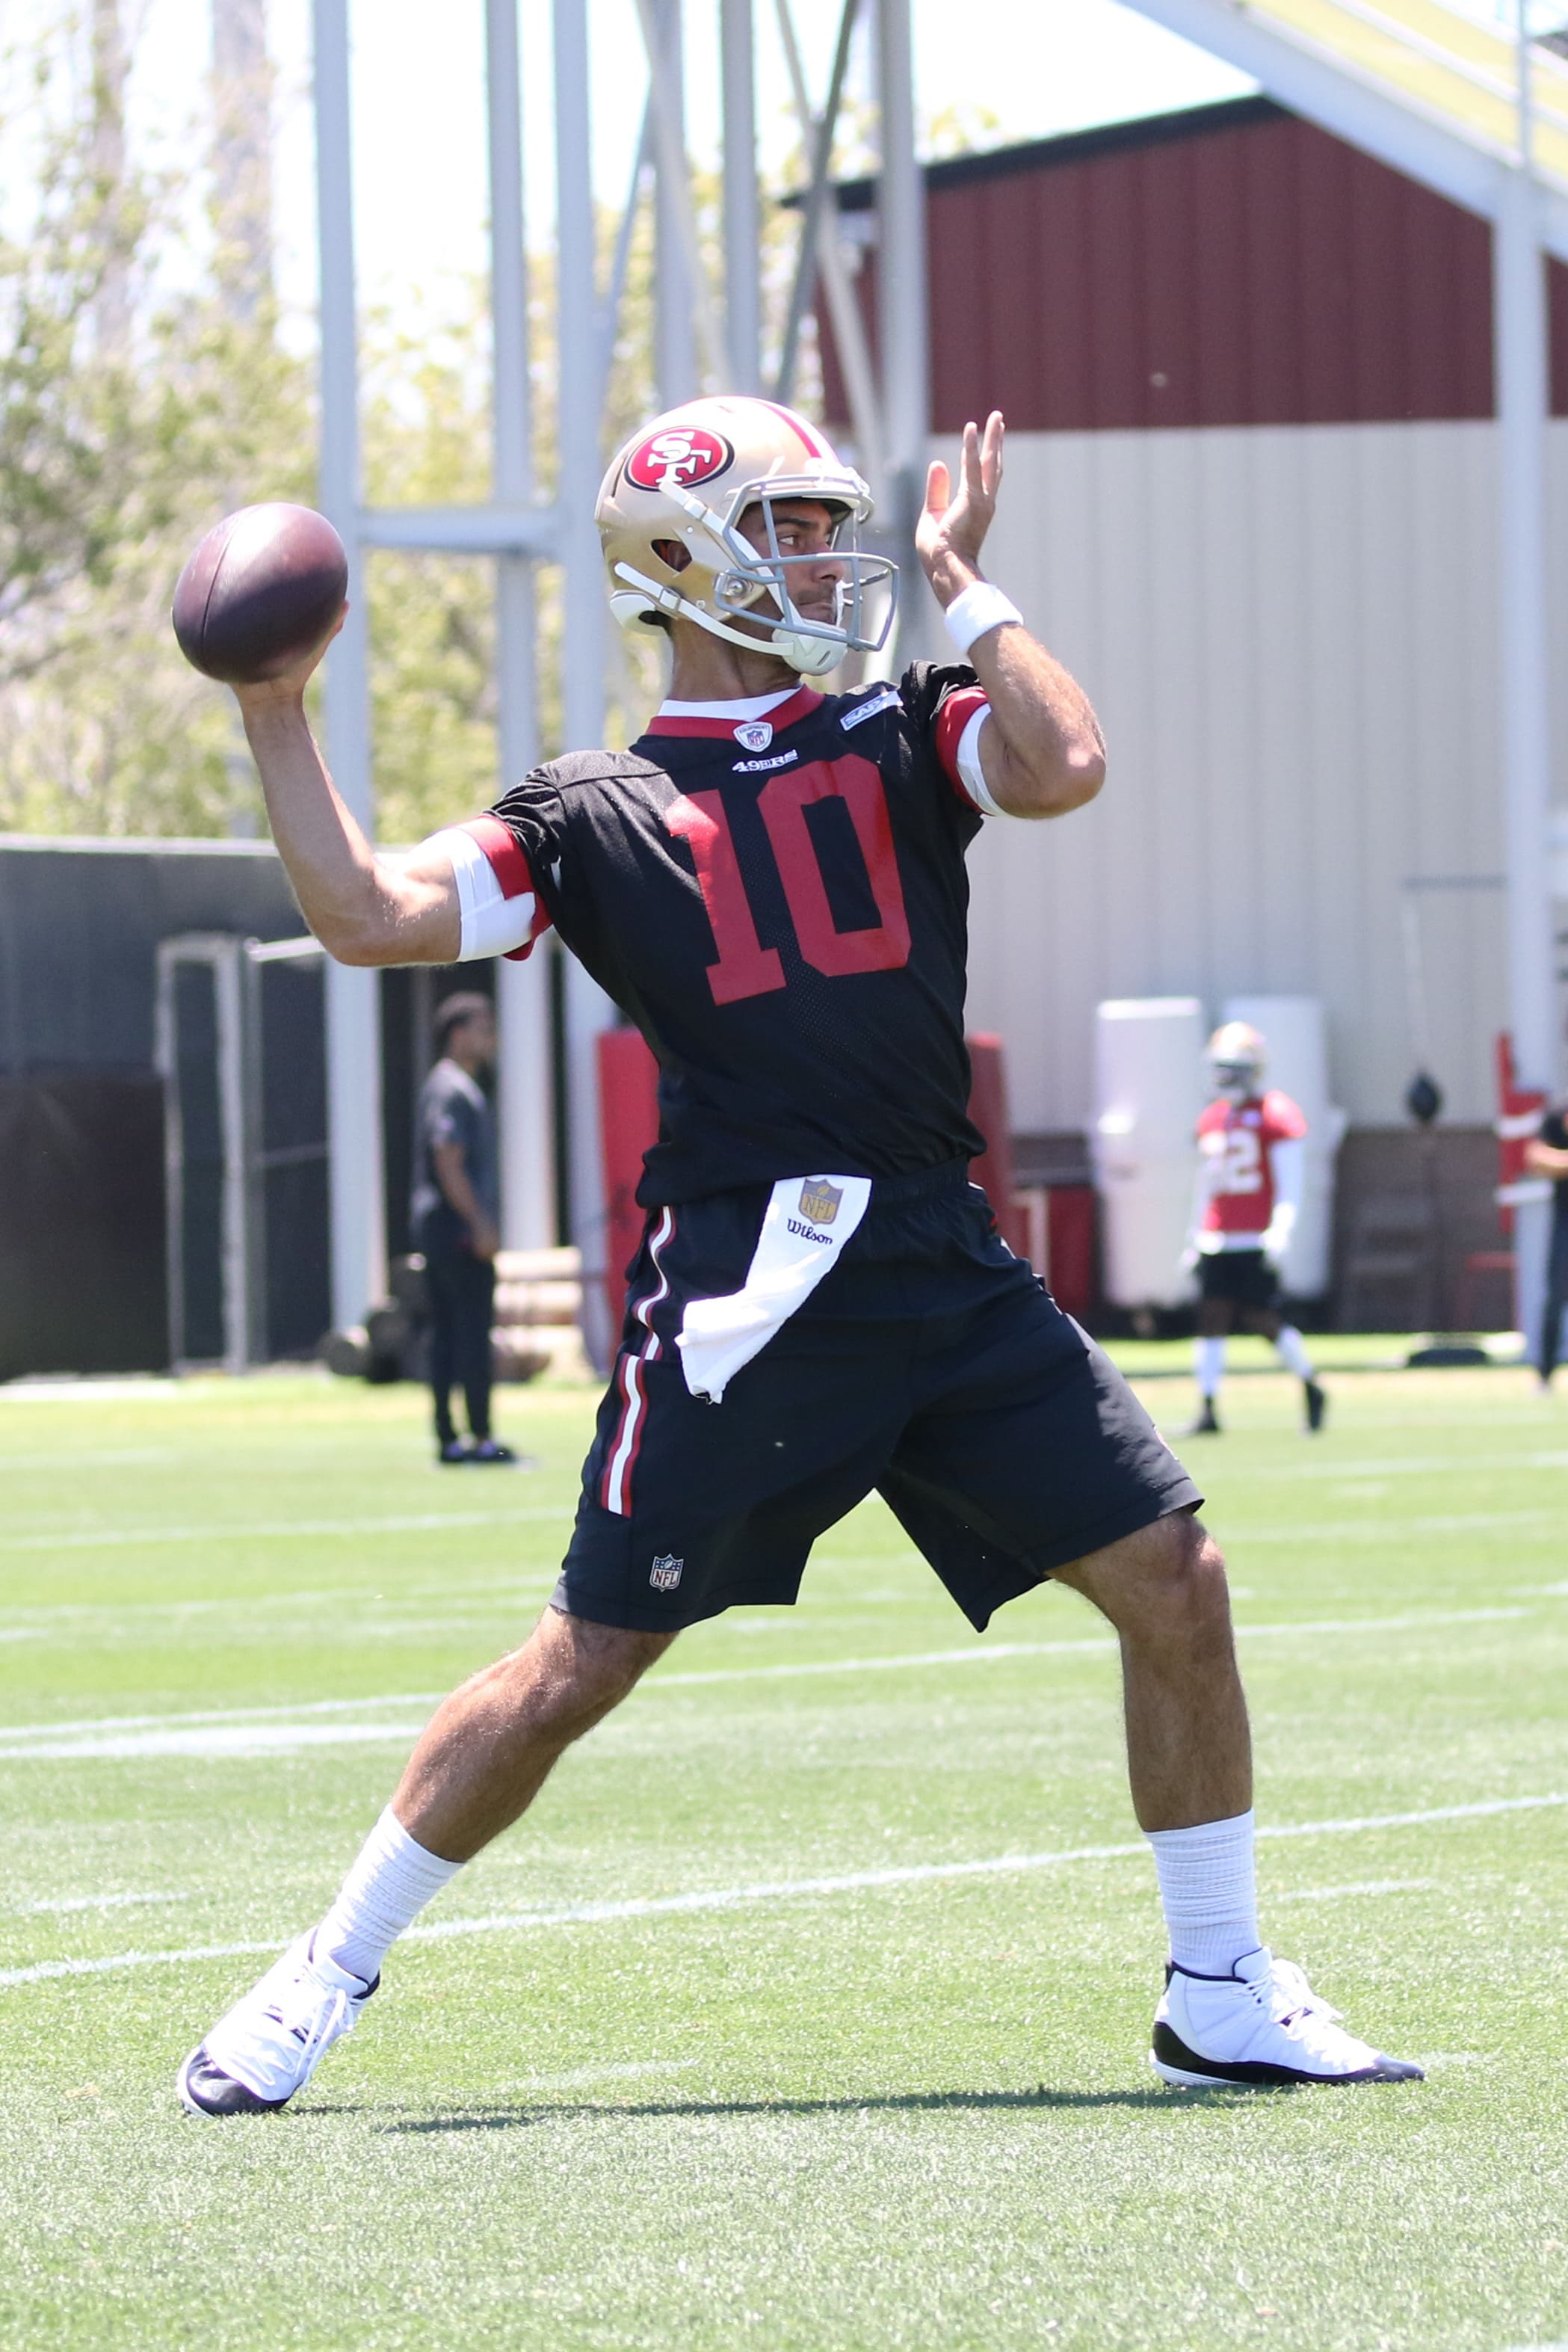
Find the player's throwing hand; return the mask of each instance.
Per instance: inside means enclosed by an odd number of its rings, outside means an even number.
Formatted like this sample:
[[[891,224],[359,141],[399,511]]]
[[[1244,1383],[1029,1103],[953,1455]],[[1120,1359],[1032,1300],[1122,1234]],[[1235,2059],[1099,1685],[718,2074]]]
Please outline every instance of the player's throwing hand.
[[[972,421],[964,426],[959,487],[953,496],[947,465],[939,459],[929,466],[925,506],[916,527],[915,546],[934,591],[946,607],[978,576],[978,554],[995,513],[997,494],[1001,480],[1004,421],[1000,412],[990,413],[983,431]]]

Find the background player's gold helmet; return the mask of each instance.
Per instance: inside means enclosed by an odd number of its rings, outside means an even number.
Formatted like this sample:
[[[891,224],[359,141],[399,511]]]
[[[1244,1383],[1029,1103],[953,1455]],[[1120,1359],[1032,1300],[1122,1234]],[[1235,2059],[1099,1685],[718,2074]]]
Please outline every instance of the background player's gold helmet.
[[[1245,1102],[1260,1089],[1265,1066],[1266,1042],[1259,1031],[1240,1021],[1225,1024],[1213,1034],[1207,1047],[1210,1079],[1217,1095]]]
[[[817,677],[834,667],[850,650],[876,651],[887,640],[896,593],[896,567],[888,558],[861,552],[857,532],[873,510],[867,485],[833,450],[820,430],[791,410],[758,398],[736,395],[695,398],[654,420],[617,452],[601,486],[596,513],[610,577],[610,604],[620,625],[629,629],[656,629],[658,615],[685,617],[728,643],[777,654],[799,673]],[[843,567],[832,622],[801,614],[789,593],[790,567],[821,560],[781,553],[773,518],[775,501],[809,499],[827,504],[836,517],[835,556]],[[760,552],[736,527],[743,511],[760,504],[767,527],[767,547]],[[676,572],[654,551],[660,541],[679,541],[693,561]],[[753,609],[770,597],[773,604],[762,614]]]

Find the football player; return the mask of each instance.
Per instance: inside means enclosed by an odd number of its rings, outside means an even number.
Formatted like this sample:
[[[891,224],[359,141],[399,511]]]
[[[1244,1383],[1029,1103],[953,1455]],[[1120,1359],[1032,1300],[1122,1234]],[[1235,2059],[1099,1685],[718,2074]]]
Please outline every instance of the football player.
[[[1305,1119],[1296,1104],[1280,1090],[1264,1087],[1266,1043],[1258,1030],[1236,1021],[1216,1030],[1207,1051],[1213,1099],[1197,1120],[1198,1178],[1187,1260],[1198,1272],[1200,1288],[1195,1360],[1201,1410],[1186,1434],[1219,1433],[1216,1403],[1225,1368],[1227,1338],[1236,1324],[1270,1339],[1283,1364],[1301,1381],[1307,1431],[1322,1430],[1328,1402],[1309,1359],[1301,1335],[1279,1311],[1280,1273],[1298,1217],[1302,1192]]]
[[[841,694],[811,682],[884,639],[894,567],[859,547],[868,489],[809,421],[761,399],[708,397],[661,416],[614,457],[599,502],[612,606],[622,625],[668,635],[672,689],[630,751],[575,750],[513,785],[488,814],[435,835],[407,863],[377,856],[331,789],[300,703],[308,671],[238,693],[278,844],[309,922],[330,952],[365,965],[522,953],[549,923],[644,1033],[660,1064],[661,1130],[640,1188],[647,1222],[559,1587],[530,1638],[443,1703],[328,1912],[209,2032],[179,2072],[184,2105],[204,2116],[284,2106],[371,1998],[394,1938],[475,1853],[519,1818],[566,1748],[616,1706],[685,1627],[736,1605],[792,1603],[813,1539],[877,1488],[977,1630],[1003,1602],[1052,1577],[1088,1597],[1121,1636],[1134,1808],[1153,1846],[1173,1958],[1153,2035],[1156,2070],[1175,2084],[1371,2082],[1416,2074],[1342,2030],[1297,1970],[1264,1948],[1256,1918],[1249,1746],[1220,1553],[1196,1519],[1201,1496],[1113,1366],[1004,1246],[967,1165],[982,1141],[967,1117],[965,849],[984,826],[1060,817],[1099,792],[1104,752],[1088,698],[978,568],[1002,471],[1002,418],[966,427],[958,484],[934,464],[916,540],[955,656]]]

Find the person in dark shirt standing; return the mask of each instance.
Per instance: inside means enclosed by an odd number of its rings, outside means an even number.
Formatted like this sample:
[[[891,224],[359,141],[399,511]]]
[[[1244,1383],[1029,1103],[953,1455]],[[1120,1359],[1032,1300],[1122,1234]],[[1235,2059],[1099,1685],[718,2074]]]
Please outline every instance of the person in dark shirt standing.
[[[965,427],[958,481],[934,462],[915,543],[957,657],[831,694],[810,682],[883,640],[873,608],[894,567],[855,544],[871,494],[807,418],[758,398],[691,401],[631,439],[606,474],[598,509],[612,611],[623,626],[669,632],[670,693],[630,751],[576,750],[533,771],[487,814],[435,835],[402,864],[377,858],[333,793],[302,712],[309,664],[240,698],[278,845],[308,919],[330,951],[362,965],[524,954],[548,924],[648,1038],[659,1063],[660,1131],[637,1194],[649,1216],[559,1583],[529,1641],[458,1689],[436,1713],[329,1910],[216,2025],[179,2070],[178,2095],[192,2113],[221,2116],[284,2105],[375,1992],[384,1953],[455,1872],[524,1812],[565,1748],[619,1703],[683,1629],[734,1606],[792,1604],[814,1539],[877,1490],[978,1632],[1000,1605],[1053,1577],[1088,1598],[1120,1635],[1133,1802],[1151,1844],[1171,1942],[1150,2062],[1174,2085],[1385,2082],[1420,2074],[1341,2030],[1298,1969],[1262,1946],[1257,1919],[1249,1743],[1220,1551],[1194,1517],[1202,1497],[1115,1367],[1003,1244],[968,1167],[982,1140],[966,1115],[967,850],[984,825],[1066,816],[1100,790],[1104,750],[1089,700],[977,565],[1001,479],[1003,418]]]
[[[1568,1307],[1568,1101],[1553,1106],[1543,1118],[1537,1135],[1525,1145],[1525,1166],[1531,1172],[1553,1179],[1553,1211],[1538,1370],[1542,1388],[1549,1389],[1560,1354],[1563,1315]]]
[[[499,1206],[495,1118],[480,1078],[493,1066],[496,1042],[493,1010],[487,997],[470,991],[449,995],[437,1009],[434,1025],[438,1059],[423,1083],[416,1109],[415,1172],[410,1212],[414,1245],[424,1256],[431,1320],[430,1376],[439,1460],[444,1464],[507,1464],[516,1457],[490,1433],[491,1331]],[[460,1441],[451,1413],[453,1385],[462,1386],[472,1442]]]

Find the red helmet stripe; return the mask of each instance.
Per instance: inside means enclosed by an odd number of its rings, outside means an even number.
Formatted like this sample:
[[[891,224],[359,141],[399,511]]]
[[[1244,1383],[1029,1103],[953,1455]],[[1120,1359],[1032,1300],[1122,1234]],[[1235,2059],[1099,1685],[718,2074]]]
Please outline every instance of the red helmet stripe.
[[[803,417],[779,404],[765,400],[758,400],[757,404],[781,419],[791,428],[810,456],[818,459],[831,459],[835,454]]]

